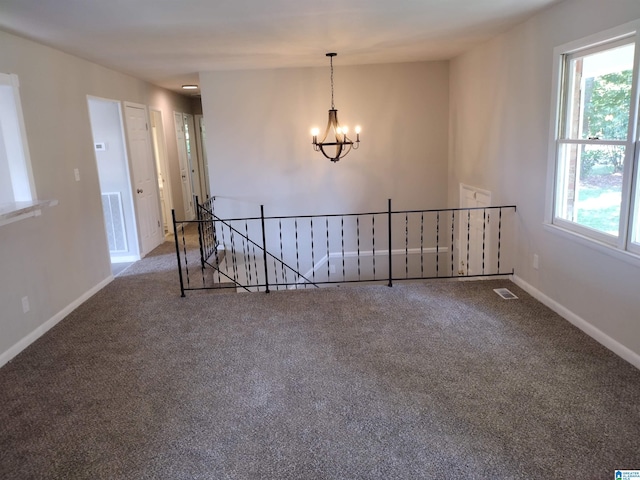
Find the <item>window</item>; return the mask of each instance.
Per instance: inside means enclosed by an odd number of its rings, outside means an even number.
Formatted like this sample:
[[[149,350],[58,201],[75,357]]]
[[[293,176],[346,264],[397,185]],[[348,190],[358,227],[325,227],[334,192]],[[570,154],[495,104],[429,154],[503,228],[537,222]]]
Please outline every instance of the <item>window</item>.
[[[560,71],[558,77],[557,122],[554,141],[554,181],[552,223],[561,228],[624,251],[640,253],[640,203],[638,160],[638,63],[636,58],[640,50],[636,33],[628,32],[609,40],[589,41],[556,50]]]
[[[16,75],[0,74],[0,206],[17,202],[29,202],[35,199],[35,191],[33,181],[20,100],[18,79]]]

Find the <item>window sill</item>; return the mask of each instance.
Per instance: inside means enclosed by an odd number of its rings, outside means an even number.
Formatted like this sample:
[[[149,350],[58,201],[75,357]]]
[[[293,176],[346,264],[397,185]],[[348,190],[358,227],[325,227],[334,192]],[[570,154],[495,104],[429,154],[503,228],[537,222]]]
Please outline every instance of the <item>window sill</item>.
[[[546,222],[543,226],[545,230],[558,235],[566,239],[572,240],[581,245],[588,247],[624,262],[634,266],[640,267],[640,255],[628,251],[622,250],[610,245],[580,234]]]
[[[42,212],[42,209],[54,206],[58,204],[58,200],[35,200],[33,201],[12,202],[8,203],[0,204],[0,226],[2,226],[32,217],[40,216]]]

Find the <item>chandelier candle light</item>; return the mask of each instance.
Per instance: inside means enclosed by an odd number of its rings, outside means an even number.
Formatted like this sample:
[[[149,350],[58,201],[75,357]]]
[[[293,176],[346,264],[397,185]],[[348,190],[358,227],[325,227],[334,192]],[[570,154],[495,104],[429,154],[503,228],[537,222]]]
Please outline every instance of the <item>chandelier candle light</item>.
[[[338,161],[349,153],[353,149],[358,149],[360,140],[359,136],[360,132],[360,126],[355,126],[356,141],[352,141],[347,135],[349,127],[340,125],[337,118],[337,111],[334,104],[333,60],[337,53],[327,53],[326,56],[330,58],[331,74],[331,108],[328,112],[328,122],[324,136],[320,142],[318,141],[319,129],[314,127],[311,132],[312,136],[312,143],[315,151],[320,151],[327,158],[334,162]],[[335,152],[330,148],[325,151],[327,147],[335,147]]]

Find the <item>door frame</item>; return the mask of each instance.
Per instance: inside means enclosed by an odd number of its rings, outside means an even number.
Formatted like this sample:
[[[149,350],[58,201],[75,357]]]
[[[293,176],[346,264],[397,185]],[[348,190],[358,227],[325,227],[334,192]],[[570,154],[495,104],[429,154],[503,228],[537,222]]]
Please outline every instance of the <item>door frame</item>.
[[[123,157],[123,161],[126,166],[125,170],[126,178],[123,187],[133,191],[132,185],[131,168],[129,160],[128,146],[126,134],[125,121],[123,114],[123,107],[121,101],[92,95],[87,95],[87,107],[91,126],[94,157],[99,180],[100,178],[100,170],[96,153],[95,134],[90,106],[92,101],[98,101],[110,103],[117,107],[119,123],[118,127],[120,132],[123,149],[122,153]],[[129,255],[112,255],[109,250],[110,263],[126,263],[140,260],[139,243],[135,202],[131,196],[126,206],[123,199],[123,207],[130,209],[132,216],[132,223],[137,228],[133,228],[131,234],[132,235],[131,242],[128,242]],[[103,223],[105,226],[105,238],[107,237],[106,224],[103,217]],[[99,194],[102,195],[102,186],[99,184]]]
[[[208,162],[206,152],[204,124],[204,118],[202,114],[194,115],[196,141],[198,156],[198,163],[200,170],[200,179],[201,189],[207,197],[211,195],[210,188]]]

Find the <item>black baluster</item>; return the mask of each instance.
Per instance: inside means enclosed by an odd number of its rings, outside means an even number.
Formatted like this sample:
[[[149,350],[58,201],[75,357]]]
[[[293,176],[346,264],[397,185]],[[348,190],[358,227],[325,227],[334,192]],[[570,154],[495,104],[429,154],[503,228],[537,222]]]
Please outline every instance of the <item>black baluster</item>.
[[[375,215],[372,215],[372,251],[373,273],[373,278],[375,281],[376,277],[376,265],[375,244]]]
[[[282,280],[283,278],[285,284],[287,284],[288,283],[287,278],[287,271],[285,268],[284,260],[283,255],[283,249],[282,228],[282,222],[280,218],[279,221],[279,229],[280,251],[280,256],[282,272]]]
[[[485,272],[485,248],[486,234],[487,214],[486,209],[483,209],[483,225],[482,246],[482,273],[484,276]]]
[[[212,197],[210,203],[212,217],[213,223],[213,240],[214,250],[217,257],[217,236],[215,220],[215,212],[214,208],[215,202],[214,204],[215,197]]]
[[[187,289],[190,289],[190,282],[188,265],[188,261],[187,250],[185,234],[184,229],[185,231],[184,223],[182,223],[181,226],[182,239],[184,255],[185,259],[185,271],[187,283]]]
[[[265,289],[266,287],[265,293],[270,293],[269,286],[268,278],[267,255],[266,234],[265,227],[264,206],[262,205],[260,206],[261,218],[261,223],[263,247],[264,275],[265,273]]]
[[[358,280],[362,279],[361,278],[361,273],[360,252],[360,235],[359,216],[356,216],[357,232],[357,260]]]
[[[257,264],[257,260],[255,244],[253,243],[251,244],[253,257],[255,275],[256,279],[256,284],[260,284],[259,277],[259,269]]]
[[[213,241],[214,248],[215,268],[218,278],[218,284],[222,283],[221,282],[220,265],[219,258],[217,252],[217,246],[215,242],[215,235]],[[214,226],[214,232],[215,230],[215,220],[211,220]]]
[[[204,237],[205,233],[203,229],[203,217],[200,204],[198,202],[198,196],[195,196],[196,213],[196,217],[198,234],[198,238],[200,258],[201,269],[202,287],[206,287],[205,272],[205,254],[206,248],[204,244],[205,239]]]
[[[273,256],[274,277],[274,283],[276,287],[276,291],[279,291],[281,281],[280,283],[278,280],[278,275],[277,260],[275,256]]]
[[[238,274],[237,259],[235,245],[235,241],[234,232],[232,228],[230,226],[230,236],[232,256],[232,261],[233,277],[235,282],[238,283]]]
[[[248,240],[249,236],[248,227],[247,221],[245,219],[245,234],[247,239],[246,244],[246,252],[245,249],[245,238],[242,239],[245,268],[245,273],[248,280],[248,284],[251,285],[253,284],[252,280],[251,259],[251,252],[249,246]]]
[[[224,230],[224,225],[221,225],[221,230],[220,228],[221,234],[222,244],[225,245],[226,245],[225,234],[224,235],[225,228]],[[229,271],[228,266],[228,257],[225,251],[224,262],[224,267],[227,272]]]
[[[455,224],[455,211],[452,211],[452,216],[451,237],[451,276],[454,276],[455,274],[454,247]]]
[[[326,231],[326,242],[327,254],[326,252],[327,258],[327,281],[330,281],[331,277],[330,264],[330,253],[329,232],[329,217],[325,217]]]
[[[344,216],[342,216],[341,219],[341,242],[342,264],[342,270],[343,282],[346,278],[345,259],[345,251],[344,230]]]
[[[315,282],[315,266],[314,245],[314,237],[313,222],[313,218],[310,219],[311,242],[311,253],[312,275],[312,280],[314,284]]]
[[[409,244],[408,233],[409,230],[408,225],[408,213],[405,213],[405,278],[408,278],[408,242]]]

